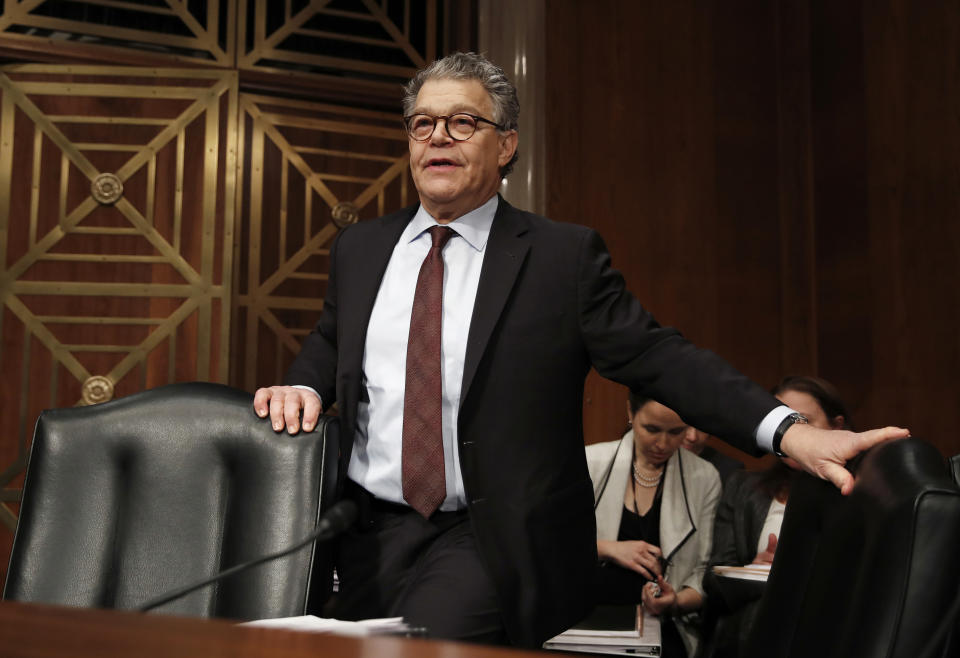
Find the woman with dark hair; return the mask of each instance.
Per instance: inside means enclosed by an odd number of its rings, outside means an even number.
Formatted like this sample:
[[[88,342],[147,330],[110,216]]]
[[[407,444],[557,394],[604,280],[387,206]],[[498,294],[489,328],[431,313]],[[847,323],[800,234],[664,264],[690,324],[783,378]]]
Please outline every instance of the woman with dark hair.
[[[703,604],[702,578],[710,555],[712,523],[721,488],[719,476],[715,468],[689,451],[679,449],[685,435],[692,430],[674,411],[657,402],[631,392],[628,407],[629,429],[621,440],[587,446],[587,461],[594,486],[598,553],[601,560],[597,582],[597,602],[603,604],[643,604],[647,612],[660,618],[663,657],[694,656],[699,634],[692,616]]]
[[[771,564],[789,491],[789,484],[792,472],[801,468],[791,459],[786,456],[764,471],[737,473],[729,479],[717,510],[711,565]],[[848,413],[835,387],[827,381],[816,377],[794,375],[786,377],[771,391],[781,402],[805,416],[811,425],[825,429],[851,429]]]
[[[801,468],[794,460],[784,456],[767,470],[753,472],[741,471],[734,474],[727,480],[717,509],[710,566],[726,565],[772,564],[788,497],[792,472]],[[805,416],[811,425],[825,429],[851,429],[850,417],[835,387],[827,381],[816,377],[792,375],[784,378],[771,392],[787,406]],[[711,637],[709,655],[715,658],[739,655],[739,650],[749,633],[755,607],[752,603],[737,611],[716,611],[712,602],[707,615],[719,614],[722,618]],[[708,589],[713,595],[713,583],[708,576]]]

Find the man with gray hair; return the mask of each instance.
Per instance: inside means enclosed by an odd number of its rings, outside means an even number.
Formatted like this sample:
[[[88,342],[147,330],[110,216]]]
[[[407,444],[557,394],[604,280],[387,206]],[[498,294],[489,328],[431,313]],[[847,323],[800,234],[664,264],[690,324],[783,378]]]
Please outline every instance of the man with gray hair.
[[[515,89],[499,67],[473,53],[455,53],[424,68],[407,84],[404,108],[411,172],[421,202],[417,206],[344,228],[331,248],[329,282],[323,314],[280,386],[258,389],[253,403],[258,414],[291,433],[313,429],[321,409],[338,401],[343,437],[340,490],[360,506],[360,523],[340,541],[337,567],[341,584],[334,615],[345,619],[401,615],[434,637],[535,647],[582,618],[591,606],[590,591],[597,558],[592,486],[585,463],[582,417],[584,379],[592,365],[603,376],[645,393],[681,413],[684,420],[749,452],[781,450],[848,493],[853,483],[844,461],[872,444],[907,434],[894,428],[859,434],[818,430],[710,352],[693,347],[674,329],[660,327],[625,287],[599,235],[586,227],[556,222],[513,208],[496,194],[517,156],[518,103]]]

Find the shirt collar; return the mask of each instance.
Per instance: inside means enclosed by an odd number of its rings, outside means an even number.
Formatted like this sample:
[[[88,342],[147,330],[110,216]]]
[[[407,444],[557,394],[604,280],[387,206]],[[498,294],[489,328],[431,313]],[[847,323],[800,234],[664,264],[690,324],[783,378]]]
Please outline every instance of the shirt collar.
[[[486,203],[454,220],[446,225],[453,230],[478,252],[484,251],[499,202],[499,195],[494,195]],[[420,205],[415,215],[402,234],[401,241],[406,242],[412,242],[428,229],[439,223]]]

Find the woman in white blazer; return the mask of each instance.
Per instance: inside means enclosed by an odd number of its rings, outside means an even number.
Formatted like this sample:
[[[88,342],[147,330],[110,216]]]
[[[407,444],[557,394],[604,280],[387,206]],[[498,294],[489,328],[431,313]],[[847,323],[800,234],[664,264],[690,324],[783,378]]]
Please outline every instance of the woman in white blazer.
[[[597,582],[597,603],[643,603],[647,612],[660,616],[664,656],[694,656],[698,637],[694,614],[703,604],[702,578],[710,557],[714,514],[721,491],[720,479],[715,467],[688,451],[679,450],[685,433],[691,430],[675,412],[657,402],[631,393],[628,405],[629,430],[621,440],[587,446],[586,451],[590,475],[594,486],[598,553],[601,561]]]

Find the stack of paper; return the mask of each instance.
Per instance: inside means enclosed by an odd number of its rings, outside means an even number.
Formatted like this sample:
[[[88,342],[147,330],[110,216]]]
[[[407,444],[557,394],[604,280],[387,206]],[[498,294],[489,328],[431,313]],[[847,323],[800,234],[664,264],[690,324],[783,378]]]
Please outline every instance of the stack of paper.
[[[594,613],[581,623],[544,643],[544,648],[554,650],[612,655],[637,656],[660,656],[661,650],[660,620],[655,616],[644,614],[642,606],[598,606]]]
[[[713,566],[713,572],[720,576],[745,580],[752,580],[766,582],[770,572],[770,565],[764,564],[753,564],[744,566]]]
[[[329,633],[354,636],[385,635],[418,635],[418,629],[411,628],[404,622],[402,617],[371,619],[359,621],[345,621],[334,619],[322,618],[311,615],[259,620],[244,623],[240,625],[248,626],[294,630],[319,633]]]

